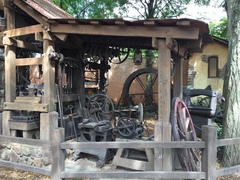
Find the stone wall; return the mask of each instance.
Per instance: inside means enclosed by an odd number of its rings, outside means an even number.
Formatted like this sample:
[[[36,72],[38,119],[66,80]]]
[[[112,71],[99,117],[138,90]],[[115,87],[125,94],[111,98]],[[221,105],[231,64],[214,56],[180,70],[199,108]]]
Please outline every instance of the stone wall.
[[[51,163],[51,154],[50,149],[44,149],[41,147],[32,146],[19,144],[15,143],[8,143],[6,144],[0,144],[0,157],[2,160],[14,162],[26,165],[40,167],[46,167],[50,165]]]

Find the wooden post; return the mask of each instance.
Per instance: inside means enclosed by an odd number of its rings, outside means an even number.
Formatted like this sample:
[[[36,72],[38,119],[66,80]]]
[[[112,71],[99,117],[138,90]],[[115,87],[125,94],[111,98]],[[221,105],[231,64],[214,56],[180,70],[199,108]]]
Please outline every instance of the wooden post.
[[[63,152],[60,148],[60,142],[61,144],[64,140],[64,128],[59,128],[55,129],[52,129],[51,134],[51,163],[52,161],[51,166],[51,179],[54,180],[58,180],[62,179],[61,176],[61,172],[65,170],[65,157]]]
[[[202,156],[202,172],[203,170],[206,174],[206,179],[210,180],[211,179],[216,179],[217,175],[216,171],[217,153],[217,129],[215,126],[209,125],[206,125],[202,126],[202,141],[205,141],[206,143],[206,147],[207,148],[203,149]]]
[[[170,81],[171,77],[170,72],[170,61],[171,63],[170,54],[170,49],[167,48],[165,39],[157,39],[157,43],[155,38],[154,37],[152,44],[155,45],[157,44],[158,52],[158,122],[155,126],[155,131],[154,135],[155,141],[171,141],[171,126],[169,122],[170,112]],[[168,170],[172,171],[172,151],[168,149],[157,149],[157,147],[154,151],[154,170],[157,171]]]
[[[183,79],[182,66],[183,68],[182,63],[183,65],[182,59],[179,59],[179,61],[176,65],[176,69],[175,73],[173,77],[173,86],[174,84],[173,91],[173,95],[172,99],[174,97],[178,97],[182,98],[182,91]]]
[[[44,54],[43,61],[43,68],[44,86],[44,91],[43,102],[44,104],[48,104],[48,112],[55,111],[55,101],[54,103],[55,97],[55,67],[52,67],[49,59],[48,56],[49,53],[54,50],[54,46],[55,46],[54,42],[51,40],[50,39],[50,35],[49,37],[48,32],[43,32],[44,36],[43,37],[43,50]]]
[[[41,113],[40,116],[40,139],[43,140],[50,140],[51,132],[51,130],[58,127],[58,113],[54,111],[53,112],[45,113]]]
[[[170,72],[170,64],[171,60],[170,53],[170,49],[166,47],[165,41],[166,43],[165,39],[158,39],[158,120],[161,121],[169,122],[170,112],[170,106],[171,102],[170,95],[170,89],[171,85],[170,81],[171,77]]]

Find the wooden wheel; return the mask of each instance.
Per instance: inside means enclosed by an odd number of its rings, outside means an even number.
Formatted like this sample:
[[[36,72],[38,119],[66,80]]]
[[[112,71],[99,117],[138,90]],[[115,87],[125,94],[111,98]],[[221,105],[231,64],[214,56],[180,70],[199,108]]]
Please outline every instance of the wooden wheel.
[[[173,99],[172,103],[171,116],[170,120],[172,125],[172,130],[174,141],[195,141],[197,140],[193,122],[192,121],[191,117],[186,105],[185,104],[179,97]],[[199,163],[200,165],[199,154],[199,150],[194,148],[178,148],[180,149],[176,149],[177,154],[181,165],[184,170],[191,171],[198,171]]]

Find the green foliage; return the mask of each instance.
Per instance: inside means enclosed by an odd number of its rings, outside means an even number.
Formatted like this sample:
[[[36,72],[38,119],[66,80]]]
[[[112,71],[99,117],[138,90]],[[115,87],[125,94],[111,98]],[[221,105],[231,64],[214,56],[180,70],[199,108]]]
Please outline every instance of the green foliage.
[[[220,21],[216,22],[211,22],[209,23],[210,33],[215,36],[226,40],[228,39],[228,22],[226,16],[224,19],[223,17]]]
[[[116,7],[122,6],[125,2],[127,0],[114,0],[116,1],[108,0],[103,0],[105,1],[99,0],[51,0],[58,6],[72,15],[76,18],[114,18],[118,17],[118,15],[116,11],[115,12]]]

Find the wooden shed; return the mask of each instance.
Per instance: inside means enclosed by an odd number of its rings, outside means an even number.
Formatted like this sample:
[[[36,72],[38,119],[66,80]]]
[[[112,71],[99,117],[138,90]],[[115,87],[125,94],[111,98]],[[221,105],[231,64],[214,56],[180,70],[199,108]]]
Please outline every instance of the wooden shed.
[[[0,17],[2,44],[4,51],[5,73],[5,92],[4,109],[2,113],[2,119],[3,135],[10,135],[11,129],[9,122],[17,113],[34,112],[40,113],[40,139],[45,140],[50,140],[50,130],[59,126],[58,120],[59,118],[57,88],[59,78],[57,78],[58,66],[59,60],[62,58],[57,56],[61,54],[74,64],[77,64],[75,69],[72,69],[71,89],[66,93],[61,96],[63,102],[78,101],[79,96],[82,106],[85,98],[84,73],[86,64],[85,59],[86,54],[97,55],[101,52],[103,60],[99,66],[107,66],[110,62],[109,58],[114,56],[115,49],[124,48],[158,50],[158,119],[160,123],[164,122],[169,123],[171,97],[170,96],[170,90],[171,78],[170,74],[171,64],[171,55],[174,54],[181,60],[177,67],[175,75],[173,78],[174,82],[173,95],[181,97],[182,91],[183,61],[188,58],[189,54],[202,51],[202,45],[213,41],[209,33],[208,24],[198,20],[188,19],[152,19],[132,21],[121,19],[75,19],[48,0],[0,0]],[[35,66],[38,66],[40,75],[34,78],[39,82],[28,80],[30,86],[43,85],[42,89],[44,93],[37,95],[29,94],[24,96],[16,92],[20,76],[27,76],[20,74],[20,67],[30,69]],[[156,140],[162,140],[157,137],[162,135],[155,135]],[[23,80],[23,84],[27,83]],[[90,51],[94,48],[95,51]]]

